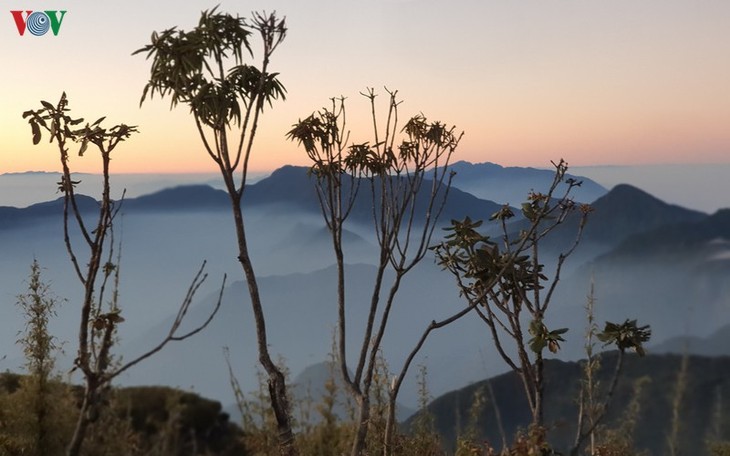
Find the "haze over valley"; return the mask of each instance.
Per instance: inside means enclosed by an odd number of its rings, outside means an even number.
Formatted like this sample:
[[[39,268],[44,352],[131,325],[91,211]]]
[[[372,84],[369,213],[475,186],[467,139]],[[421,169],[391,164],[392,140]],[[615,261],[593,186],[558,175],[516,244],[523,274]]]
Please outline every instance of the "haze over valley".
[[[163,384],[188,388],[230,405],[234,402],[222,348],[229,347],[234,371],[246,390],[256,389],[256,355],[251,312],[235,251],[227,196],[211,176],[117,176],[111,180],[116,191],[128,186],[115,232],[116,240],[121,242],[121,308],[125,321],[120,327],[121,352],[129,358],[160,341],[199,266],[206,260],[207,281],[197,293],[188,324],[202,322],[214,304],[225,273],[228,277],[221,310],[207,329],[191,339],[170,346],[120,379],[123,384]],[[730,324],[730,210],[708,211],[703,209],[718,204],[696,195],[696,206],[682,208],[632,185],[604,186],[586,177],[575,198],[594,207],[581,244],[565,266],[548,323],[552,327],[569,327],[559,358],[576,360],[584,356],[585,304],[591,281],[595,283],[597,321],[622,321],[627,317],[652,326],[656,345],[688,336],[701,341]],[[328,358],[336,323],[334,258],[330,238],[321,217],[314,188],[305,167],[285,167],[259,179],[246,190],[247,228],[269,327],[272,351],[283,358],[293,377]],[[0,193],[6,203],[0,207],[0,307],[2,369],[18,369],[22,363],[16,332],[24,324],[14,298],[24,292],[31,262],[38,259],[55,295],[65,299],[50,327],[67,345],[59,368],[70,371],[74,348],[79,290],[63,244],[60,200],[54,200],[56,174],[30,174],[0,175]],[[416,362],[428,367],[430,392],[434,397],[507,370],[493,349],[486,326],[477,318],[466,318],[431,335]],[[389,365],[397,370],[428,324],[465,307],[452,278],[429,257],[405,279],[382,350]],[[466,217],[486,220],[506,202],[519,208],[518,195],[547,189],[552,171],[460,162],[440,225]],[[349,307],[352,341],[360,339],[374,271],[374,236],[367,224],[369,211],[357,207],[345,233]],[[544,258],[548,271],[560,250],[569,244],[577,221],[570,219],[547,240]],[[413,371],[400,398],[405,410],[417,406],[417,390]],[[90,192],[97,176],[81,175],[80,192]],[[47,196],[32,203],[22,191],[30,187]],[[359,348],[355,342],[348,346],[354,356]],[[520,217],[515,217],[513,230],[519,229]]]

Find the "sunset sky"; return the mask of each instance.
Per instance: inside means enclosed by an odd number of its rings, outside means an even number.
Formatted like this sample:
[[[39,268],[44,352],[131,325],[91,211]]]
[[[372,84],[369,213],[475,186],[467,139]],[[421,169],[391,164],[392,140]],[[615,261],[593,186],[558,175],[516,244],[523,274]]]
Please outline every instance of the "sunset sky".
[[[223,11],[249,16],[251,11],[274,10],[288,18],[289,34],[272,61],[288,91],[288,100],[278,103],[263,116],[253,161],[254,171],[270,170],[285,164],[306,164],[304,152],[283,138],[292,123],[327,104],[330,96],[347,96],[353,137],[365,140],[368,125],[361,121],[369,106],[357,93],[368,87],[397,89],[402,99],[401,117],[422,113],[429,118],[455,125],[466,133],[456,158],[477,162],[491,161],[504,165],[548,167],[551,159],[565,158],[571,165],[674,163],[730,163],[730,0],[649,0],[573,1],[564,0],[480,1],[409,0],[174,1],[6,0],[0,23],[0,56],[4,64],[0,80],[0,173],[58,169],[55,151],[47,142],[32,147],[30,130],[21,112],[40,107],[40,99],[56,102],[64,89],[70,98],[71,114],[92,120],[105,115],[108,122],[138,125],[141,132],[117,150],[112,168],[117,172],[206,172],[214,169],[196,134],[192,119],[183,105],[170,112],[168,102],[156,99],[139,107],[141,91],[148,78],[149,62],[130,53],[148,43],[152,31],[178,26],[187,30],[197,22],[201,10],[220,4]],[[19,36],[10,10],[68,10],[57,36]],[[86,156],[71,163],[77,171],[96,172],[98,163]]]

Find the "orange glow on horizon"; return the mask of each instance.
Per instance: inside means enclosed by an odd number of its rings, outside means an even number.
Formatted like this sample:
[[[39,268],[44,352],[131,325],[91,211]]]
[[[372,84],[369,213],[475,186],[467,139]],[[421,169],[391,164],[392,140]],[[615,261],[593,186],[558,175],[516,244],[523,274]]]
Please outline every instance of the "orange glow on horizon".
[[[330,97],[344,95],[348,102],[348,119],[353,141],[372,141],[368,105],[358,92],[373,86],[384,96],[383,86],[400,91],[402,124],[408,116],[420,113],[466,131],[454,160],[497,163],[506,166],[545,166],[562,157],[573,165],[673,163],[730,163],[730,92],[724,89],[730,76],[730,41],[727,36],[730,2],[712,1],[697,5],[678,0],[660,0],[549,4],[535,1],[522,8],[506,3],[455,2],[447,6],[427,1],[417,8],[386,0],[367,6],[349,2],[330,2],[322,9],[289,0],[276,0],[277,9],[287,15],[290,33],[272,62],[288,90],[286,102],[278,102],[262,116],[250,164],[252,172],[266,172],[287,164],[307,165],[306,154],[283,136],[297,120],[329,104]],[[0,28],[0,59],[14,63],[5,70],[0,88],[0,172],[55,171],[59,168],[53,147],[45,141],[33,147],[28,123],[20,116],[25,110],[38,108],[40,98],[53,102],[66,90],[73,116],[91,119],[106,115],[106,127],[123,121],[141,130],[115,150],[112,165],[114,173],[182,173],[217,172],[216,166],[205,151],[186,106],[170,109],[168,101],[156,97],[139,107],[139,98],[149,75],[149,60],[129,54],[149,41],[150,32],[175,25],[189,29],[202,9],[216,5],[207,1],[180,4],[139,17],[133,8],[118,8],[118,16],[108,16],[108,5],[68,0],[68,21],[59,37],[19,37],[13,27]],[[90,157],[74,157],[72,164],[78,172],[98,172],[99,162]],[[221,7],[244,15],[251,9],[270,7],[270,2],[255,0],[242,11],[237,3],[223,3]],[[372,40],[363,40],[357,29],[377,23]],[[70,58],[80,51],[91,58]],[[424,34],[426,28],[436,28],[440,33]],[[105,40],[89,40],[89,36],[104,36]]]

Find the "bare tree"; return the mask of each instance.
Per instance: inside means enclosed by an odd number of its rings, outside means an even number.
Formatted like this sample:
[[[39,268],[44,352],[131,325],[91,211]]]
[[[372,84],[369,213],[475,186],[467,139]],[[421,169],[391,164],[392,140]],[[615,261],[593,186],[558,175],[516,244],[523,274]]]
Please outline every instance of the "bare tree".
[[[370,397],[378,356],[397,294],[404,278],[425,256],[449,191],[452,176],[448,168],[451,156],[457,148],[462,135],[455,132],[455,128],[429,120],[420,114],[410,118],[400,130],[397,92],[388,92],[388,106],[384,122],[377,115],[376,94],[372,88],[363,94],[370,102],[372,122],[372,142],[350,144],[346,121],[345,98],[333,99],[331,108],[326,108],[296,123],[287,136],[303,146],[312,163],[310,172],[316,179],[316,187],[323,216],[331,235],[337,268],[337,348],[341,374],[348,389],[357,401],[356,433],[351,450],[352,456],[362,455],[365,449],[371,410]],[[369,205],[378,249],[377,266],[363,339],[359,342],[359,354],[354,361],[354,374],[349,372],[347,350],[348,332],[343,232],[345,224],[358,201]],[[394,415],[397,390],[389,391],[389,415]],[[392,282],[387,283],[387,271],[393,274]],[[386,453],[390,438],[385,438]]]
[[[285,37],[287,29],[285,21],[274,14],[254,13],[251,21],[219,12],[215,9],[202,12],[198,25],[189,31],[170,29],[152,35],[152,42],[134,53],[146,53],[152,62],[149,82],[145,86],[141,101],[156,93],[171,100],[171,109],[181,102],[189,107],[205,150],[218,167],[230,200],[238,246],[238,258],[247,282],[255,322],[259,360],[267,374],[271,404],[277,421],[280,453],[284,455],[296,454],[290,414],[290,406],[284,376],[280,367],[275,364],[269,352],[265,315],[252,262],[249,253],[245,227],[245,214],[241,205],[245,191],[249,164],[260,115],[267,104],[271,105],[274,100],[285,97],[285,90],[276,73],[270,72],[270,58]],[[258,35],[261,42],[260,68],[244,62],[244,54],[254,55],[251,44],[252,35]]]
[[[80,310],[77,355],[73,365],[84,375],[85,385],[78,420],[66,454],[70,456],[79,455],[89,426],[98,418],[105,394],[114,378],[135,365],[158,352],[169,342],[184,340],[205,328],[217,312],[220,305],[225,279],[216,306],[206,320],[193,330],[183,334],[177,333],[196,292],[206,278],[202,266],[191,283],[168,333],[159,344],[140,356],[123,364],[112,355],[118,325],[124,321],[118,302],[118,288],[120,277],[120,254],[114,252],[113,229],[114,219],[121,206],[111,198],[110,171],[111,154],[120,142],[124,141],[137,131],[136,127],[121,124],[108,128],[101,127],[104,117],[82,127],[83,118],[70,118],[67,98],[64,92],[56,105],[41,100],[42,109],[26,111],[23,115],[30,123],[34,145],[40,142],[43,129],[49,133],[51,143],[55,143],[58,149],[62,172],[59,189],[64,194],[63,219],[64,241],[75,273],[84,290]],[[74,187],[80,182],[73,179],[70,167],[70,147],[75,143],[81,143],[77,154],[82,157],[90,144],[98,148],[102,161],[102,192],[95,223],[86,218]],[[76,231],[81,238],[81,243],[88,251],[88,258],[83,258],[74,243],[71,231]]]

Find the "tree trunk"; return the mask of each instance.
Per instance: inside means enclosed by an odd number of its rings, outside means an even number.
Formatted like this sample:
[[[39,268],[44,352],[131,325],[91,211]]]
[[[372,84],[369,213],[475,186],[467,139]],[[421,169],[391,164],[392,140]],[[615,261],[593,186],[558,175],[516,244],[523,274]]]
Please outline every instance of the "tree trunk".
[[[90,423],[90,413],[95,404],[96,386],[87,379],[87,382],[81,407],[80,407],[78,420],[71,440],[67,448],[66,456],[80,456],[82,445],[85,439],[87,430]]]
[[[391,393],[389,397],[386,425],[384,433],[383,450],[383,456],[387,456],[393,453],[393,440],[395,433],[395,429],[397,424],[395,415],[396,407],[396,399],[395,395]]]
[[[239,250],[238,259],[242,266],[248,287],[255,322],[259,360],[268,375],[268,385],[271,405],[276,419],[278,432],[279,452],[282,456],[297,456],[298,452],[294,444],[294,434],[292,429],[290,413],[290,405],[288,397],[285,377],[282,372],[273,362],[269,353],[264,313],[256,278],[248,251],[241,205],[241,198],[232,191],[229,185],[229,193],[231,199]]]
[[[367,433],[368,433],[368,426],[370,418],[370,409],[369,388],[358,398],[359,412],[356,423],[356,434],[353,443],[351,454],[351,456],[361,456],[365,454]]]

